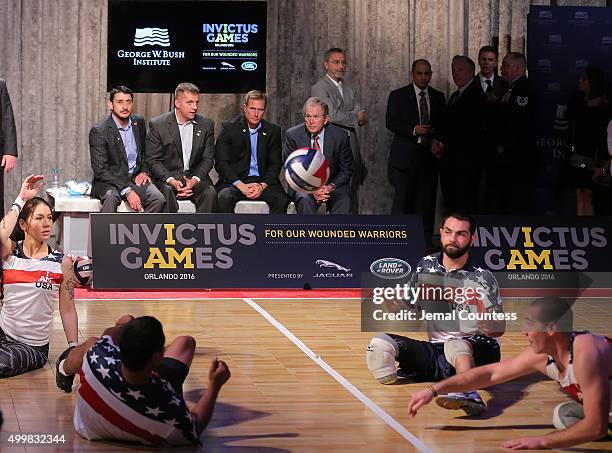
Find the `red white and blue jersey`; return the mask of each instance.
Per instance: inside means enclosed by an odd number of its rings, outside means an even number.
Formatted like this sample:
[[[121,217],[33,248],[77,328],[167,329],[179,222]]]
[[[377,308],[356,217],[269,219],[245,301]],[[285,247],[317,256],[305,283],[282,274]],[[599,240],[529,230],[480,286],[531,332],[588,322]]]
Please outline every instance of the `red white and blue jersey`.
[[[111,336],[103,336],[85,355],[82,367],[73,422],[76,431],[82,436],[91,440],[111,439],[132,441],[150,445],[159,445],[168,444],[175,445],[199,443],[195,421],[183,398],[165,379],[152,375],[148,383],[141,385],[133,385],[126,382],[121,375],[120,347],[114,345]]]
[[[21,240],[16,245],[14,251],[3,263],[3,289],[4,295],[3,304],[0,314],[0,328],[13,339],[32,346],[43,346],[49,343],[49,337],[54,308],[54,301],[63,278],[61,267],[63,254],[49,247],[49,254],[42,258],[33,259],[26,256],[23,251],[23,244]]]
[[[577,335],[588,333],[586,332],[572,332],[570,336],[570,351],[568,364],[565,373],[562,375],[559,370],[556,361],[552,356],[548,356],[546,368],[546,373],[548,377],[558,382],[562,389],[573,399],[578,403],[583,404],[583,396],[581,388],[574,374],[574,341]],[[594,334],[597,337],[607,341],[608,345],[612,348],[612,340],[609,338]],[[612,409],[612,380],[609,379],[611,406]]]

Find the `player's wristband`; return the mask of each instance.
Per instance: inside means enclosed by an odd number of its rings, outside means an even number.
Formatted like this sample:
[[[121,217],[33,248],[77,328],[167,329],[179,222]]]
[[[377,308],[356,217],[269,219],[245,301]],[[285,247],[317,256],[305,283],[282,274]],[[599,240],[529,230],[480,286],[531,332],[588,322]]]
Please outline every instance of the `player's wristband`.
[[[68,344],[69,347],[74,347],[78,346],[78,342],[76,341],[69,341]]]
[[[25,204],[25,202],[22,198],[18,196],[15,200],[12,205],[14,205],[18,207],[20,212],[22,210]]]

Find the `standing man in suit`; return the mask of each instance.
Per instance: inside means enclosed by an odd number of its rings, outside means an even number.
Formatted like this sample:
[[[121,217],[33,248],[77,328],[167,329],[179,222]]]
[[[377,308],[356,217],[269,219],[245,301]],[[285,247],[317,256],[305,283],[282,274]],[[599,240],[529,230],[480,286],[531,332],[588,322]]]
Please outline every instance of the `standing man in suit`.
[[[178,212],[178,200],[190,200],[195,204],[197,213],[210,213],[216,210],[216,192],[209,177],[209,173],[213,166],[214,148],[214,124],[212,120],[197,114],[199,101],[199,88],[191,83],[180,83],[175,90],[175,110],[152,119],[149,124],[149,132],[147,136],[146,159],[155,183],[166,199],[166,211],[171,212]]]
[[[146,129],[143,116],[132,114],[133,102],[133,93],[128,87],[118,86],[110,91],[107,105],[111,112],[108,118],[90,129],[89,136],[91,163],[93,172],[92,197],[100,199],[102,203],[101,212],[109,213],[115,212],[123,197],[131,208],[138,212],[162,212],[165,204],[164,197],[151,181],[144,159],[144,148],[146,137]]]
[[[215,168],[220,178],[217,186],[219,211],[225,213],[233,213],[237,202],[243,200],[259,200],[267,202],[271,213],[286,214],[289,202],[278,178],[282,166],[281,153],[281,127],[263,120],[267,101],[266,95],[262,91],[252,90],[246,94],[243,106],[244,114],[224,123],[216,144],[215,155]]]
[[[497,101],[498,102],[507,90],[507,83],[497,74],[498,60],[498,51],[494,46],[486,45],[479,50],[478,58],[478,62],[480,70],[478,77],[482,90],[487,96],[487,102]]]
[[[444,153],[439,162],[440,166],[440,181],[446,212],[455,212],[459,211],[477,214],[479,209],[479,190],[484,164],[483,145],[485,130],[485,95],[475,77],[475,64],[469,57],[457,55],[453,57],[451,66],[453,79],[458,89],[450,96],[444,123],[440,134]]]
[[[4,183],[3,173],[9,173],[15,166],[18,154],[17,145],[17,136],[13,112],[10,98],[5,79],[0,79],[0,154],[2,157],[1,166],[4,167],[4,172],[0,172],[0,207],[3,207],[3,193]]]
[[[496,186],[499,176],[496,171],[495,165],[497,137],[499,133],[500,113],[500,102],[502,97],[508,89],[508,86],[504,79],[497,74],[498,62],[498,49],[489,45],[485,45],[479,50],[478,59],[480,71],[477,77],[486,96],[485,112],[486,124],[486,128],[484,148],[485,158],[484,183],[484,197],[485,212],[490,213],[496,213],[499,202],[497,195],[493,189]]]
[[[289,188],[289,195],[294,201],[298,214],[316,214],[321,203],[325,202],[328,210],[331,214],[349,214],[351,206],[351,196],[350,183],[353,164],[353,157],[349,135],[346,130],[329,123],[329,109],[326,103],[315,97],[311,97],[306,102],[303,109],[305,122],[287,130],[283,151],[284,159],[288,157],[290,153],[299,148],[309,148],[321,150],[328,160],[330,171],[330,177],[326,184],[312,194],[301,193]]]
[[[501,67],[502,76],[509,86],[508,90],[500,100],[500,113],[495,155],[493,165],[497,178],[492,189],[498,198],[497,213],[502,214],[530,214],[533,210],[533,201],[535,189],[535,178],[537,173],[539,162],[536,146],[534,96],[530,89],[526,74],[527,66],[526,58],[522,53],[510,52],[504,57]]]
[[[432,75],[431,65],[426,59],[418,59],[413,62],[411,72],[413,82],[390,93],[387,106],[386,121],[386,128],[394,133],[389,159],[389,181],[395,190],[392,210],[392,214],[418,214],[422,215],[426,245],[430,245],[434,229],[436,197],[438,178],[437,158],[441,157],[442,149],[437,145],[432,146],[432,141],[444,117],[446,103],[444,94],[429,86]]]
[[[360,153],[356,132],[358,126],[363,126],[366,122],[366,114],[360,103],[352,85],[345,82],[344,77],[347,65],[345,51],[339,48],[331,48],[325,54],[325,64],[326,73],[311,89],[311,96],[319,98],[328,105],[330,123],[345,129],[350,133],[350,142],[353,155],[353,161],[352,178],[350,184],[351,197],[352,201],[351,212],[357,215],[359,210],[358,195],[358,189],[365,179],[368,173]]]

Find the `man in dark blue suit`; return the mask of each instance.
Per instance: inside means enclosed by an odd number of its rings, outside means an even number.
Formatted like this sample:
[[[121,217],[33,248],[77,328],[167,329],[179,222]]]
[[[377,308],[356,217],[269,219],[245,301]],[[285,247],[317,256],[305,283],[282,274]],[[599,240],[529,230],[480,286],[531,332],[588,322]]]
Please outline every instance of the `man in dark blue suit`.
[[[349,214],[351,203],[350,181],[352,172],[353,156],[350,144],[350,136],[346,130],[329,123],[329,106],[317,97],[310,97],[303,107],[305,122],[287,130],[283,151],[284,161],[295,149],[306,148],[320,149],[328,160],[330,171],[330,177],[326,184],[312,194],[301,193],[290,189],[288,194],[294,201],[298,214],[316,214],[321,203],[325,202],[328,210],[332,214]]]
[[[262,92],[253,89],[246,94],[243,106],[244,115],[225,122],[216,143],[215,154],[215,168],[220,178],[216,186],[218,194],[218,210],[223,213],[233,213],[237,202],[242,200],[263,201],[268,204],[271,214],[285,214],[289,201],[279,181],[279,174],[282,166],[281,143],[281,131],[280,127],[263,119],[268,97]]]
[[[472,214],[477,214],[479,210],[479,191],[485,159],[484,150],[485,132],[486,96],[474,76],[475,70],[475,64],[469,57],[458,55],[452,58],[452,76],[457,89],[450,97],[444,122],[440,132],[440,139],[443,143],[444,153],[439,162],[440,174],[440,180],[446,213],[455,212],[468,212]]]
[[[423,219],[425,242],[430,242],[433,234],[438,176],[437,159],[441,152],[439,145],[432,146],[432,141],[444,116],[445,106],[445,98],[443,94],[429,86],[432,74],[431,65],[427,60],[420,59],[413,62],[411,72],[413,83],[391,92],[388,101],[386,119],[386,128],[394,133],[389,159],[389,181],[396,191],[391,214],[420,214]]]
[[[5,80],[0,78],[0,145],[1,167],[4,167],[4,172],[0,167],[0,207],[3,207],[3,174],[11,172],[16,163],[17,157],[17,136],[12,106]]]

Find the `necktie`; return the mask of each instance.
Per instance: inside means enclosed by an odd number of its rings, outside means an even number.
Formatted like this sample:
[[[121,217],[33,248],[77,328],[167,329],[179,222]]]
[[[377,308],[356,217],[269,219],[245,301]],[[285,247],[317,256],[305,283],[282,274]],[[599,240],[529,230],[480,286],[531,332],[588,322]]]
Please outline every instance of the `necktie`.
[[[489,94],[493,92],[493,88],[491,80],[487,80],[485,81],[487,86],[486,90],[486,94]]]
[[[420,95],[420,101],[419,99],[420,108],[421,124],[428,124],[429,122],[429,113],[427,101],[425,92],[421,90]]]
[[[342,83],[340,80],[338,83],[338,89],[342,97],[343,97],[343,90]]]
[[[449,106],[451,106],[455,103],[457,99],[460,95],[460,91],[458,90],[452,94],[449,102]]]
[[[313,138],[313,149],[320,151],[320,146],[318,140],[318,135],[314,135]]]

